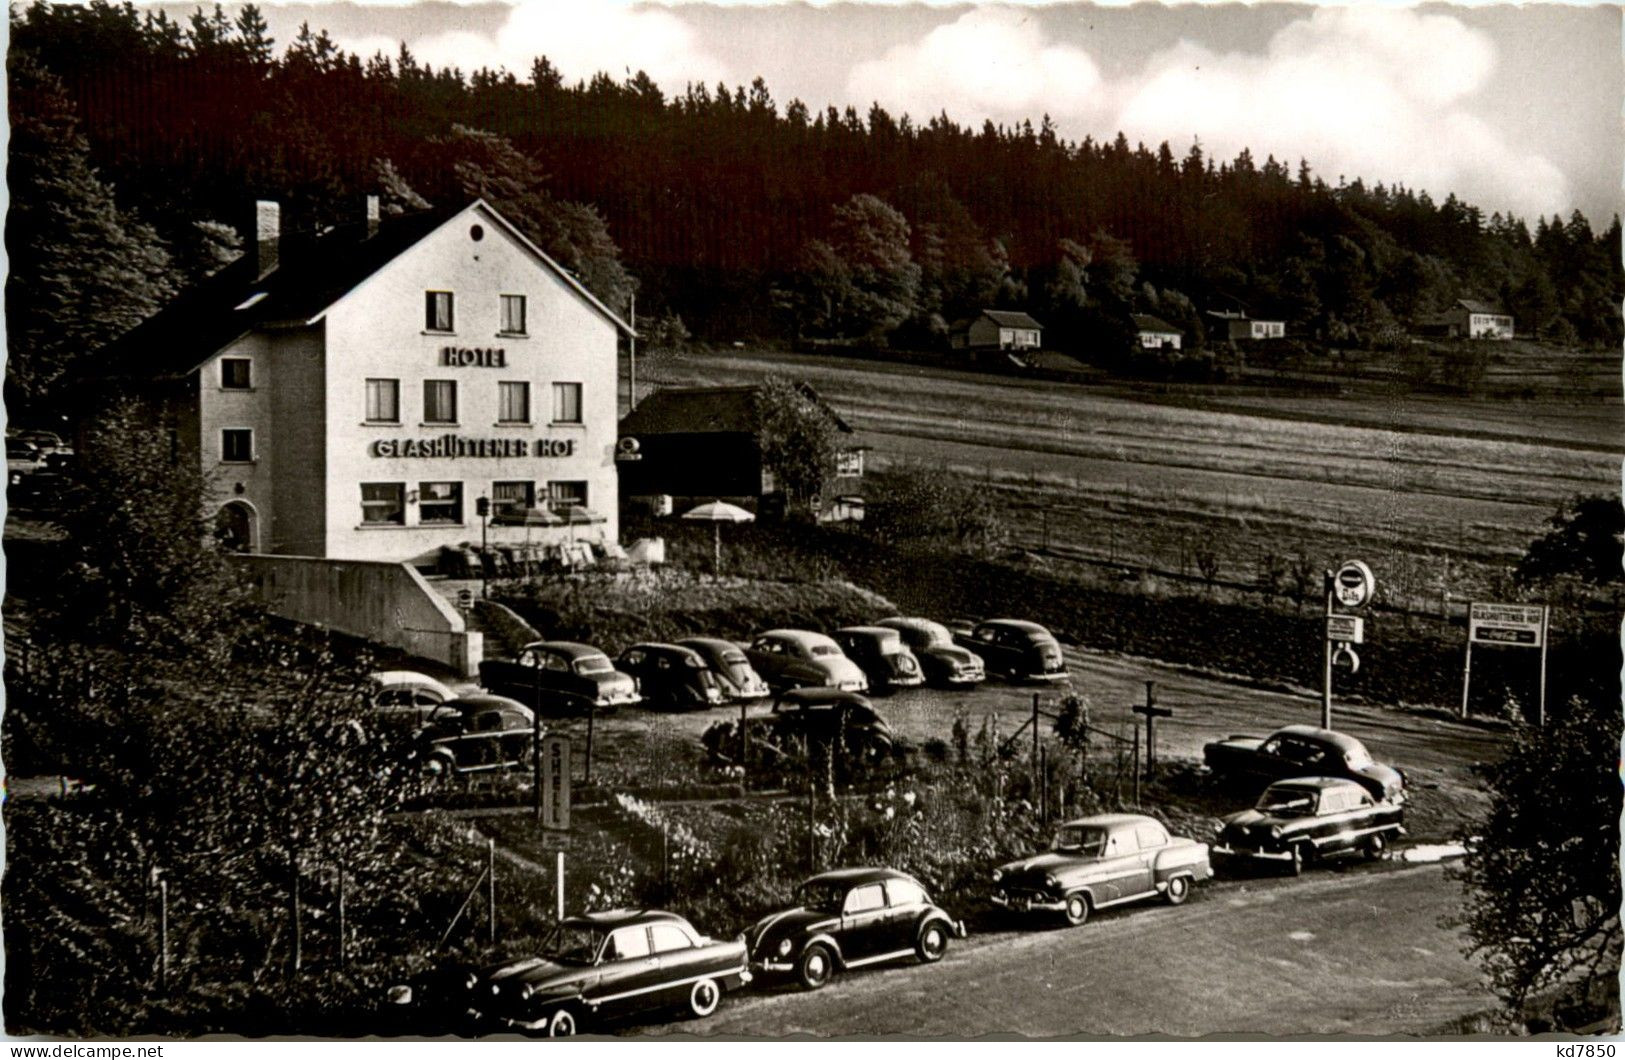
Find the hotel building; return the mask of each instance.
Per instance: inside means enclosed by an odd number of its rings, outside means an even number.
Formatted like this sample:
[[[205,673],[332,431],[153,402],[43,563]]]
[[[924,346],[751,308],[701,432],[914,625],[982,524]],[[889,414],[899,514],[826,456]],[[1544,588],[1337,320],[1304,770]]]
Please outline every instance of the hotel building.
[[[244,552],[434,564],[442,548],[489,542],[616,541],[618,532],[615,452],[619,338],[631,331],[622,319],[484,202],[382,219],[370,198],[364,220],[311,236],[283,237],[276,203],[258,203],[255,245],[242,258],[196,285],[109,350],[110,374],[159,402],[179,451],[197,454],[215,489],[218,523]],[[572,517],[573,525],[502,525],[547,519],[537,508]],[[481,497],[493,518],[482,529]]]

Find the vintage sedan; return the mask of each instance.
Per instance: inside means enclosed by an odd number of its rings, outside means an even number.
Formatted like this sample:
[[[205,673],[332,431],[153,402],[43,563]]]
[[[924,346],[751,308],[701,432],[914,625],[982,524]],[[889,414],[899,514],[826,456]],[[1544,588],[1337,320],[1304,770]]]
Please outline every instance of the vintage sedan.
[[[956,637],[957,643],[981,656],[988,673],[997,674],[1013,681],[1065,682],[1069,679],[1059,642],[1045,627],[1032,622],[1014,619],[994,619],[977,623],[968,635]]]
[[[981,683],[985,676],[984,664],[980,656],[954,643],[954,637],[946,627],[929,619],[903,616],[879,619],[873,625],[896,630],[918,660],[927,684],[942,688],[969,688]]]
[[[683,709],[703,709],[723,704],[724,696],[720,683],[703,658],[692,649],[675,644],[657,643],[639,643],[625,650],[616,661],[616,669],[633,677],[640,696],[647,705]]]
[[[678,914],[653,910],[609,910],[565,918],[548,936],[539,954],[468,975],[469,1014],[477,1026],[538,1033],[553,1037],[573,1035],[585,1026],[641,1013],[681,1006],[697,1018],[714,1013],[725,991],[742,987],[751,980],[743,939],[719,941],[704,936]]]
[[[827,744],[839,739],[843,742],[847,758],[872,763],[886,759],[891,755],[893,740],[891,729],[867,698],[860,694],[830,689],[799,689],[785,692],[776,699],[766,720],[776,743]]]
[[[617,670],[603,652],[588,645],[565,641],[537,641],[525,645],[516,660],[489,660],[481,662],[479,669],[481,684],[490,691],[529,703],[544,713],[567,714],[584,714],[592,710],[607,712],[640,701],[632,676]]]
[[[868,690],[868,681],[862,670],[844,655],[836,642],[824,634],[802,630],[776,629],[759,634],[745,649],[748,660],[774,690],[826,687],[846,691],[863,692]]]
[[[1058,827],[1050,851],[999,867],[993,872],[993,903],[1018,912],[1041,911],[1061,914],[1070,925],[1082,925],[1094,910],[1155,897],[1175,905],[1184,902],[1194,884],[1213,876],[1207,843],[1170,835],[1162,824],[1152,817],[1134,814],[1103,814],[1070,821]]]
[[[1313,862],[1337,855],[1358,854],[1374,860],[1382,856],[1391,841],[1403,835],[1403,809],[1394,803],[1376,800],[1364,786],[1348,778],[1308,777],[1275,782],[1264,792],[1254,808],[1228,816],[1221,823],[1213,853],[1217,857],[1281,862],[1295,876]]]
[[[1264,738],[1234,736],[1205,745],[1204,761],[1216,775],[1251,782],[1268,782],[1278,779],[1305,776],[1334,776],[1349,778],[1363,785],[1376,799],[1397,802],[1404,801],[1404,776],[1389,766],[1376,763],[1359,740],[1345,734],[1306,725],[1289,725]]]
[[[868,680],[870,689],[880,694],[903,688],[918,687],[924,683],[924,675],[919,660],[905,644],[897,630],[876,626],[854,626],[836,630],[832,636],[845,655],[860,667]]]
[[[414,756],[427,774],[432,776],[497,771],[530,764],[535,730],[535,716],[529,708],[507,697],[485,694],[475,694],[452,699],[436,708],[414,737]]]
[[[849,868],[826,872],[806,880],[797,888],[797,906],[763,918],[745,934],[752,968],[765,975],[791,977],[807,990],[823,987],[837,971],[911,957],[927,964],[942,959],[951,937],[965,938],[965,926],[933,902],[923,886],[910,875],[887,868]]]
[[[718,638],[696,637],[677,640],[677,644],[695,651],[706,663],[718,680],[727,699],[733,702],[753,700],[768,696],[771,690],[752,666],[738,644]]]

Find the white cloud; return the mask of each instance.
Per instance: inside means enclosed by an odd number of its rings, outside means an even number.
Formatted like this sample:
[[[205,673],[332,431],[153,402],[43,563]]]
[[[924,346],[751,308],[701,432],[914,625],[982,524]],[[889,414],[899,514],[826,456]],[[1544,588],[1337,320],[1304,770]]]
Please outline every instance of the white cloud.
[[[570,83],[605,71],[618,80],[642,69],[668,92],[678,92],[686,82],[734,81],[727,65],[704,47],[693,30],[676,12],[656,7],[637,7],[598,0],[520,0],[494,36],[466,31],[446,32],[407,41],[418,60],[438,68],[454,66],[468,72],[480,67],[505,68],[524,79],[536,57],[546,55]],[[380,49],[379,37],[338,41],[347,50],[369,55]],[[399,46],[393,40],[381,49],[392,56]]]
[[[857,64],[847,80],[849,97],[856,101],[876,101],[924,120],[945,110],[952,117],[965,121],[1037,119],[1043,113],[1077,113],[1090,106],[1101,79],[1092,57],[1078,47],[1050,42],[1022,11],[1005,8],[979,8],[932,30],[919,42],[891,48],[882,58]]]
[[[1228,157],[1248,146],[1259,160],[1271,153],[1284,160],[1306,159],[1331,182],[1340,175],[1425,188],[1439,197],[1450,190],[1489,209],[1511,209],[1526,215],[1557,210],[1570,200],[1566,178],[1550,161],[1517,148],[1471,111],[1472,98],[1487,83],[1496,59],[1491,39],[1448,16],[1387,9],[1322,9],[1279,30],[1260,54],[1216,53],[1186,41],[1152,57],[1141,73],[1121,86],[1118,124],[1132,138],[1185,142],[1198,136],[1211,154]]]

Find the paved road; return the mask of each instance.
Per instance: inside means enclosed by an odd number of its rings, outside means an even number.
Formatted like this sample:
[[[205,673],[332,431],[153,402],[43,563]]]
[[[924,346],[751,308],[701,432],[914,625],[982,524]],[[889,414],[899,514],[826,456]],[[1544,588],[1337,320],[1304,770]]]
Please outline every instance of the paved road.
[[[1322,870],[1297,880],[1267,879],[1208,884],[1184,907],[1130,907],[1101,914],[1081,928],[1008,930],[957,942],[940,966],[899,965],[851,972],[816,994],[779,988],[731,997],[710,1020],[624,1028],[626,1034],[786,1035],[898,1034],[963,1036],[1005,1032],[1032,1036],[1248,1033],[1320,1035],[1422,1033],[1495,1003],[1476,970],[1460,953],[1460,934],[1438,923],[1459,904],[1459,885],[1446,879],[1440,865]]]

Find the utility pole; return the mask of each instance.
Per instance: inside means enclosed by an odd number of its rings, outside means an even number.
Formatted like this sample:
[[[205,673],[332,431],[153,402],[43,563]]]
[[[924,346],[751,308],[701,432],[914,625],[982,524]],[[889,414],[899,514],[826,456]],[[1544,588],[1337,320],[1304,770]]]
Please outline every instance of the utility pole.
[[[1329,730],[1332,726],[1332,701],[1333,643],[1329,637],[1323,636],[1323,674],[1321,716],[1321,728]],[[1326,570],[1324,578],[1325,615],[1329,620],[1334,614],[1334,573]]]
[[[635,410],[637,402],[636,385],[635,353],[636,341],[636,307],[635,292],[630,297],[630,332],[628,338],[629,368],[629,399],[628,404],[629,412]]]

